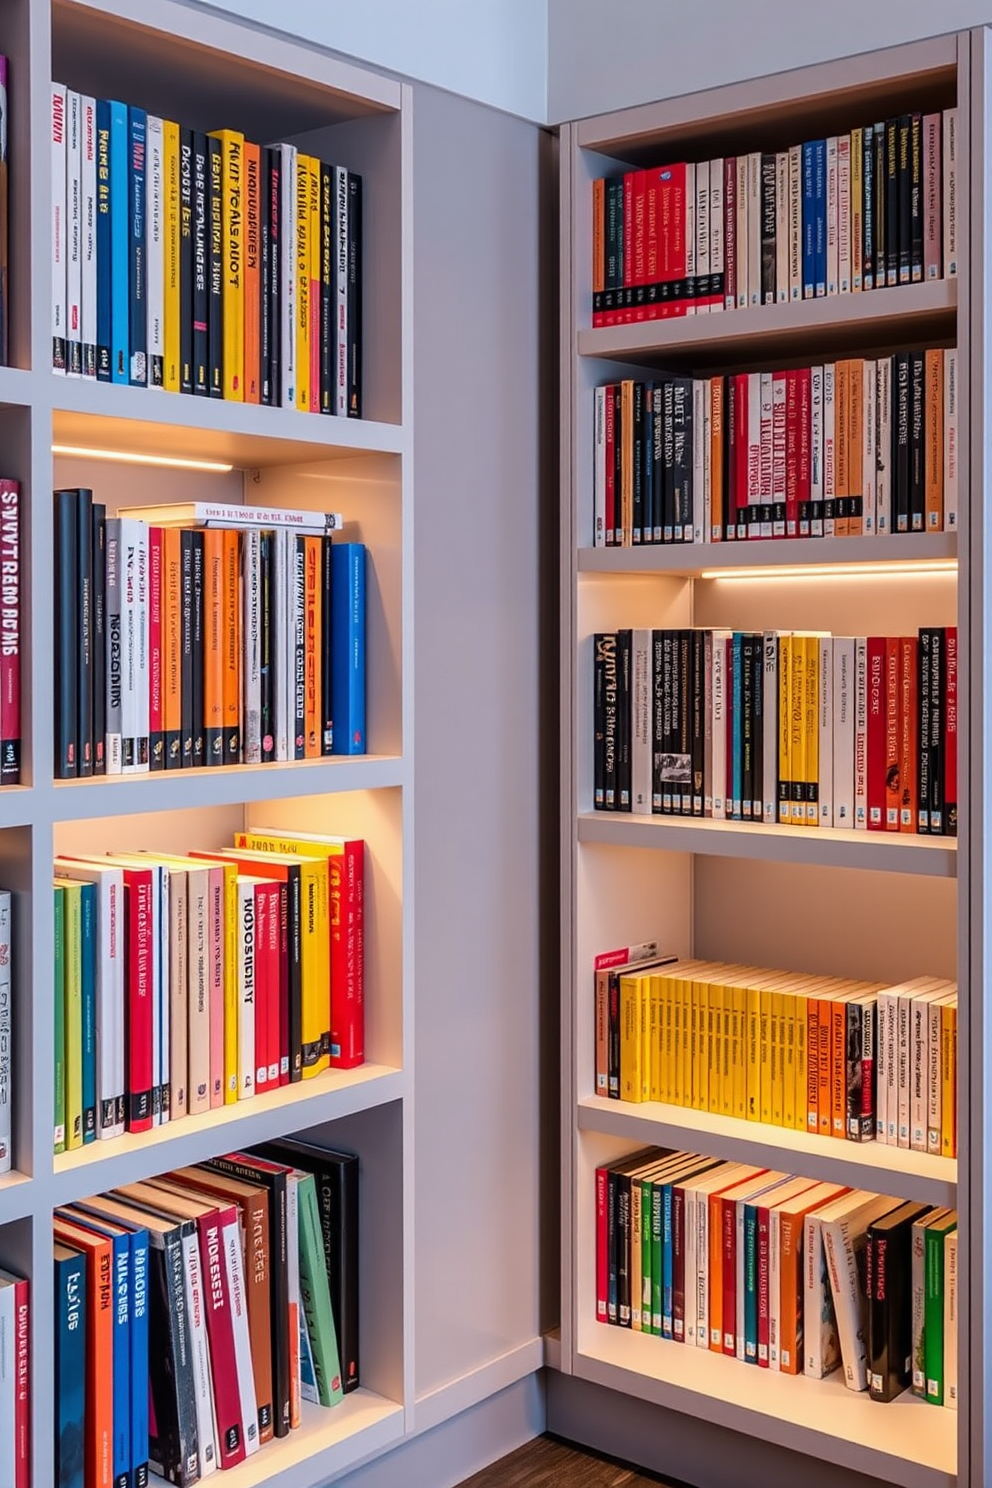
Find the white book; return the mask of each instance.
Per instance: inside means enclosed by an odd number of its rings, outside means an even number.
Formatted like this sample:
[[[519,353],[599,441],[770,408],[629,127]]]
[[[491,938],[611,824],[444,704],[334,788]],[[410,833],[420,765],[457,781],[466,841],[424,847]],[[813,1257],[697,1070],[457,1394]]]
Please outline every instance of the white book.
[[[181,1236],[181,1243],[196,1406],[197,1438],[201,1479],[215,1472],[218,1465],[213,1378],[206,1318],[206,1303],[198,1234],[192,1230]]]
[[[790,146],[789,153],[789,278],[788,293],[790,301],[802,299],[802,146]]]
[[[80,93],[66,89],[66,159],[65,207],[66,217],[66,374],[75,378],[82,375],[81,305],[82,289],[82,156],[81,144],[82,124]]]
[[[836,493],[835,398],[835,363],[825,363],[823,367],[823,527],[821,536],[833,538],[835,524],[834,509]]]
[[[344,519],[340,513],[198,501],[190,501],[161,505],[124,506],[120,508],[120,515],[136,519],[150,526],[167,526],[272,530],[286,529],[308,535],[327,535],[342,530]]]
[[[11,892],[3,889],[0,893],[0,1174],[10,1171],[12,1164],[12,1073],[13,1051],[12,979]]]
[[[933,1155],[940,1155],[942,1140],[942,1042],[942,1014],[945,1007],[956,1006],[957,996],[956,988],[947,991],[930,1003],[928,1010],[927,1131],[927,1151]]]
[[[122,517],[120,525],[121,645],[121,709],[122,771],[126,774],[146,772],[149,768],[148,747],[149,700],[148,693],[148,528],[144,523]]]
[[[726,749],[726,725],[729,701],[728,693],[727,644],[733,633],[728,629],[715,629],[712,633],[712,815],[714,820],[725,820],[727,816],[727,805],[725,796],[727,754]]]
[[[809,532],[800,534],[815,537],[823,537],[824,447],[824,409],[823,405],[824,369],[822,365],[813,365],[810,370],[810,506]]]
[[[237,905],[236,924],[238,928],[237,959],[238,1013],[238,1100],[251,1099],[255,1092],[255,885],[260,880],[239,874],[237,881]]]
[[[840,1364],[840,1351],[834,1309],[822,1239],[820,1211],[815,1209],[804,1217],[803,1266],[804,1285],[803,1294],[803,1373],[808,1377],[820,1379],[832,1372]]]
[[[876,1219],[896,1206],[897,1200],[855,1189],[821,1211],[822,1233],[835,1312],[845,1384],[854,1391],[867,1390],[867,1301],[859,1273],[859,1258],[866,1244],[868,1226]]]
[[[709,313],[709,277],[711,272],[710,251],[710,161],[702,161],[695,164],[695,230],[696,260],[695,273],[705,291],[697,301],[697,313]]]
[[[836,295],[838,291],[839,258],[838,249],[839,232],[838,205],[838,143],[836,135],[826,138],[826,295]]]
[[[123,583],[121,525],[119,518],[107,517],[105,532],[105,555],[106,713],[105,756],[107,775],[120,775],[123,767],[122,734],[123,650]]]
[[[705,507],[705,472],[708,465],[708,424],[704,407],[708,403],[709,383],[702,379],[694,379],[692,386],[692,518],[688,539],[700,544],[703,540],[703,532],[708,529],[708,522],[704,529]]]
[[[747,305],[753,307],[761,304],[761,280],[762,258],[761,227],[761,155],[759,151],[747,155],[747,221],[748,241],[747,258],[748,262]]]
[[[770,517],[774,496],[773,483],[774,427],[774,378],[772,373],[764,372],[758,375],[760,379],[759,430],[759,485],[757,500],[761,509],[757,513],[758,536],[769,540],[773,535],[773,523]]]
[[[165,202],[163,120],[149,113],[147,117],[146,170],[146,237],[147,355],[148,387],[164,388],[164,309],[165,287]]]
[[[632,629],[631,637],[632,738],[631,743],[631,810],[638,814],[650,815],[652,810],[653,750],[653,638],[651,629]]]
[[[855,821],[854,805],[856,681],[856,646],[852,637],[834,637],[832,645],[833,661],[833,701],[832,708],[833,730],[832,763],[832,826],[851,829]]]
[[[957,1410],[959,1402],[958,1326],[959,1296],[958,1263],[958,1231],[952,1230],[946,1234],[944,1241],[944,1308],[943,1312],[944,1378],[944,1404],[951,1410]]]
[[[867,792],[867,733],[868,709],[867,637],[856,637],[854,647],[854,828],[858,830],[868,830]]]
[[[287,673],[289,646],[287,635],[288,613],[287,589],[289,570],[290,533],[277,527],[274,532],[272,571],[272,624],[273,628],[272,647],[274,674],[273,696],[274,754],[276,762],[285,762],[291,757],[288,751],[289,741],[289,723]]]
[[[892,360],[889,355],[878,359],[875,363],[876,371],[875,501],[876,511],[876,532],[880,535],[888,535],[892,530],[891,507],[891,412],[892,386],[891,382]]]
[[[944,530],[957,532],[958,528],[958,477],[959,455],[958,430],[958,354],[956,348],[947,348],[944,352],[944,460],[943,479],[944,501]]]
[[[285,408],[296,408],[296,267],[295,263],[296,235],[292,228],[297,219],[296,195],[297,189],[297,146],[283,143],[275,147],[281,155],[281,217],[283,225],[281,257],[281,319],[280,333],[281,405]]]
[[[725,162],[722,157],[709,161],[710,187],[710,270],[712,281],[710,312],[722,311],[725,307],[725,284],[724,183]]]
[[[81,310],[82,374],[84,378],[96,379],[97,254],[96,248],[97,184],[96,147],[96,99],[84,95],[81,99],[82,122],[81,127],[81,197],[82,203]]]
[[[700,384],[701,391],[702,429],[700,460],[702,471],[702,525],[695,530],[694,541],[710,541],[712,532],[712,384],[709,379],[703,379]]]
[[[862,474],[863,480],[863,531],[866,536],[875,536],[877,531],[877,463],[876,450],[877,428],[877,379],[875,361],[864,360],[862,382],[863,412],[862,422],[863,440]]]
[[[261,641],[262,619],[261,570],[261,532],[257,529],[250,529],[245,532],[242,542],[242,598],[243,606],[242,633],[243,705],[241,711],[243,722],[243,763],[258,764],[262,759],[261,720]]]
[[[888,1145],[889,1086],[893,1079],[894,1036],[890,1043],[890,1035],[894,1029],[895,1009],[893,996],[887,989],[879,992],[876,1008],[877,1036],[876,1063],[876,1142]]]
[[[56,373],[65,374],[67,367],[67,273],[66,263],[68,243],[66,214],[67,130],[65,85],[53,83],[51,89],[50,126],[52,152],[51,167],[52,201],[52,236],[51,240],[52,270],[52,365]]]
[[[248,1316],[247,1296],[241,1247],[239,1222],[236,1218],[222,1227],[222,1239],[228,1283],[240,1406],[246,1455],[251,1455],[259,1449],[257,1408],[251,1352]]]
[[[850,134],[837,136],[837,213],[838,291],[842,294],[851,292],[851,268],[851,163]]]
[[[762,821],[767,825],[774,825],[777,819],[778,781],[779,639],[779,632],[772,630],[763,632],[762,643],[763,664],[762,729]]]
[[[695,277],[697,272],[696,251],[696,222],[695,164],[689,162],[686,166],[685,185],[685,222],[684,226],[686,265],[686,275],[689,286],[689,295],[686,307],[686,315],[696,314],[695,294]]]
[[[895,1146],[908,1150],[910,1144],[910,1107],[911,1011],[912,993],[902,992],[897,995],[895,1008],[896,1019],[895,1082],[897,1121]]]
[[[686,1343],[704,1349],[709,1347],[709,1199],[712,1194],[727,1188],[749,1175],[740,1163],[727,1162],[701,1176],[685,1186],[686,1224],[687,1235],[685,1285]],[[692,1268],[689,1268],[690,1249],[689,1236],[690,1226],[692,1234],[691,1244]]]
[[[606,386],[600,386],[594,390],[594,447],[593,470],[593,543],[594,547],[605,547],[606,440],[605,424],[606,416]]]
[[[785,374],[777,374],[772,377],[772,451],[771,491],[772,513],[771,536],[779,538],[786,536],[787,456],[787,379]]]
[[[742,154],[737,157],[736,168],[735,198],[736,238],[736,300],[737,308],[745,308],[748,304],[748,244],[749,240],[748,219],[748,155]]]
[[[834,826],[833,779],[834,695],[833,656],[834,641],[832,637],[820,637],[818,641],[818,820],[821,827],[830,827]]]
[[[184,968],[186,993],[186,1100],[188,1112],[194,1114],[210,1109],[210,1008],[211,986],[210,900],[210,866],[196,858],[166,856],[162,861],[181,869],[185,882],[184,904],[186,935],[185,952],[174,952],[173,966],[177,955],[181,955]]]
[[[17,1433],[15,1416],[17,1399],[17,1345],[18,1333],[15,1302],[16,1287],[0,1272],[0,1484],[12,1488],[16,1481],[16,1454]]]
[[[943,277],[957,277],[958,228],[956,204],[958,163],[958,107],[944,109],[942,159],[943,173]]]
[[[789,298],[789,252],[790,248],[789,225],[790,200],[789,195],[789,151],[782,151],[776,155],[776,284],[775,297],[776,303],[786,303]]]
[[[920,1151],[926,1151],[926,1120],[928,1101],[927,1091],[929,1026],[928,1004],[932,999],[932,994],[922,993],[910,999],[909,1013],[910,1019],[910,1149]]]
[[[126,1041],[124,927],[124,890],[122,869],[100,862],[61,857],[55,860],[56,870],[61,876],[95,884],[97,888],[96,936],[97,944],[96,1015],[97,1077],[97,1135],[100,1140],[122,1136],[125,1129],[125,1057]]]
[[[349,202],[348,172],[346,167],[335,167],[333,173],[333,188],[335,195],[335,263],[334,267],[335,289],[335,414],[346,418],[348,411],[348,226]]]

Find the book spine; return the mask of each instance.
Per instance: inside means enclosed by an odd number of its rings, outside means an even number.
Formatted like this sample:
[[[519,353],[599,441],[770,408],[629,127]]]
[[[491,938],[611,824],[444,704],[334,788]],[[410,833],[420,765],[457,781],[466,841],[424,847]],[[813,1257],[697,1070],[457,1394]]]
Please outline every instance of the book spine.
[[[957,532],[958,528],[958,388],[957,373],[958,365],[956,348],[947,348],[944,352],[943,387],[944,404],[943,411],[943,480],[944,530]]]
[[[924,280],[924,208],[923,118],[921,114],[915,112],[910,118],[909,147],[909,257],[910,280],[913,284]]]
[[[18,784],[20,780],[21,730],[21,597],[20,487],[16,480],[0,479],[0,784]]]
[[[11,931],[11,896],[9,891],[0,891],[0,1173],[9,1172],[12,1166],[12,1055],[13,1045]]]
[[[182,284],[184,244],[189,242],[189,192],[190,186],[188,140],[184,167],[182,156],[182,136],[187,135],[175,121],[163,120],[164,263],[163,284],[163,386],[168,392],[190,391],[183,384],[183,341],[188,335],[183,321]],[[183,197],[183,172],[185,168],[185,201]]]
[[[148,381],[147,354],[147,304],[148,290],[146,228],[147,206],[146,174],[147,156],[147,116],[145,110],[129,106],[127,111],[128,137],[128,292],[129,299],[128,382],[132,385],[146,385]]]
[[[87,1283],[84,1257],[74,1252],[57,1250],[54,1263],[55,1301],[54,1379],[55,1383],[55,1458],[56,1480],[61,1483],[81,1484],[83,1480],[81,1457],[86,1425]]]
[[[166,763],[164,715],[163,627],[164,532],[160,527],[148,528],[148,612],[149,708],[149,766],[151,770],[163,770]]]
[[[152,943],[152,888],[150,871],[125,872],[125,898],[127,971],[125,981],[127,997],[127,1130],[133,1132],[150,1130],[152,1126],[152,1095],[153,1075],[152,1042],[153,1016],[151,978]]]
[[[109,104],[110,122],[110,267],[109,277],[111,300],[110,323],[110,381],[127,384],[130,379],[130,364],[129,331],[131,308],[130,291],[130,271],[132,226],[130,176],[131,146],[127,106],[113,101]]]
[[[221,159],[222,226],[222,304],[221,315],[222,337],[222,396],[229,400],[245,401],[245,241],[244,136],[232,129],[219,132]]]
[[[247,141],[243,143],[244,212],[243,371],[244,402],[255,404],[261,403],[262,375],[262,216],[264,199],[262,173],[262,152],[257,144]]]
[[[146,306],[147,380],[149,387],[165,388],[165,235],[166,231],[165,152],[163,119],[148,114],[146,130],[147,142]]]
[[[81,302],[82,376],[91,380],[97,377],[97,106],[95,98],[84,95],[81,99],[81,226],[82,233],[81,264],[82,279]]]
[[[956,105],[943,111],[942,168],[943,198],[943,277],[956,277],[958,272],[958,227],[957,204],[958,172],[958,109]]]
[[[76,660],[79,567],[78,560],[78,528],[76,512],[76,492],[62,491],[55,494],[55,505],[56,695],[55,719],[56,729],[55,773],[58,779],[76,778],[79,774],[78,745],[78,714]]]
[[[191,390],[194,395],[208,396],[210,391],[209,314],[210,292],[210,181],[207,137],[200,131],[194,130],[191,134],[191,241],[188,252],[191,269],[190,301],[191,327]]]
[[[207,389],[210,397],[222,398],[225,391],[224,355],[224,308],[227,279],[225,259],[225,234],[224,147],[221,139],[213,134],[206,137],[206,249],[207,281],[206,285],[207,333],[206,347],[208,376]]]
[[[113,175],[111,165],[111,104],[101,98],[96,104],[96,213],[95,234],[96,290],[95,363],[96,377],[105,382],[111,380],[112,352],[111,318],[112,310],[111,263],[112,252],[111,233],[111,196]]]
[[[67,175],[67,92],[64,85],[52,83],[50,117],[52,188],[52,235],[51,240],[52,290],[52,369],[57,373],[65,374],[67,370],[68,323],[67,255],[68,235],[66,189]]]

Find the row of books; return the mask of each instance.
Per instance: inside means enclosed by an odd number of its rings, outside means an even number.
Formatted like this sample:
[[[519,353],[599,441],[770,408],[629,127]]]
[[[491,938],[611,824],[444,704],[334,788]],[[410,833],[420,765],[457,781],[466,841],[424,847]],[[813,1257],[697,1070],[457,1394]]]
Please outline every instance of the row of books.
[[[797,826],[846,827],[861,830],[952,835],[957,833],[957,628],[928,627],[909,637],[846,637],[806,632],[636,629],[594,635],[594,808],[600,810],[690,816]]]
[[[351,1069],[364,1062],[364,844],[361,840],[259,829],[238,833],[231,848],[179,856],[147,852],[54,860],[55,1042],[54,1148],[59,1152],[199,1114],[335,1069]]]
[[[0,1482],[12,1488],[30,1488],[30,1288],[27,1279],[0,1267]]]
[[[330,532],[342,524],[338,515],[203,504],[134,508],[112,517],[87,488],[55,492],[56,726],[55,778],[308,759],[365,752],[365,610],[366,548],[361,543],[334,543]]]
[[[358,1385],[359,1159],[290,1139],[125,1186],[54,1211],[56,1481],[71,1488],[110,1488],[147,1483],[150,1472],[184,1488],[220,1469],[231,1468],[300,1425],[302,1400],[331,1408]]]
[[[54,82],[51,89],[52,206],[52,360],[59,374],[359,418],[362,410],[362,178],[342,166],[329,165],[287,143],[259,146],[230,128],[206,134],[117,101],[94,99]]]
[[[694,960],[675,963],[652,954],[647,959],[617,964],[611,955],[597,959],[595,977],[595,1090],[598,1095],[630,1102],[654,1101],[854,1142],[872,1142],[950,1157],[957,1156],[957,985],[939,977],[920,977],[898,985]]]
[[[596,327],[857,292],[954,276],[957,272],[958,230],[956,203],[959,149],[957,108],[938,113],[909,113],[781,150],[633,170],[593,181],[592,325]]]
[[[693,1153],[650,1148],[596,1169],[596,1320],[721,1354],[764,1369],[821,1379],[841,1367],[846,1387],[886,1403],[911,1388],[932,1404],[958,1408],[957,1335],[958,1331],[957,1212]]]
[[[740,541],[747,539],[877,536],[958,529],[958,429],[957,350],[949,348],[904,352],[876,359],[855,358],[803,368],[697,379],[681,375],[645,382],[626,380],[595,389],[593,487],[595,546]]]

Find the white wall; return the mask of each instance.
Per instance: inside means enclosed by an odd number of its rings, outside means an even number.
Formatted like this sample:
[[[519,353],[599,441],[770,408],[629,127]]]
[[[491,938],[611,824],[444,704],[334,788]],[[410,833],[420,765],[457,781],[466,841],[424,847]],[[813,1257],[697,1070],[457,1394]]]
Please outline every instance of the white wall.
[[[548,120],[555,123],[920,38],[992,21],[992,0],[887,0],[875,5],[859,0],[688,0],[580,0],[549,0],[548,41],[549,55]]]
[[[250,0],[207,0],[208,8],[247,18],[264,28],[279,31],[418,81],[422,81],[537,122],[545,121],[547,86],[547,0],[356,0],[348,5],[333,0]]]

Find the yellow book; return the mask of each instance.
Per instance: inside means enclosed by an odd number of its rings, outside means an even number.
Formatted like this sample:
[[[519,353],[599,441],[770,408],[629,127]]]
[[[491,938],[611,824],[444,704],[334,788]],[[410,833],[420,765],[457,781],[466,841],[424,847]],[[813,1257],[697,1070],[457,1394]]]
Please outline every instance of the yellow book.
[[[789,759],[791,807],[790,820],[793,825],[805,824],[805,801],[807,790],[805,714],[806,651],[804,638],[794,634],[791,639],[789,673]]]
[[[747,1094],[748,1090],[747,1073],[747,989],[743,983],[735,982],[733,986],[731,1035],[731,1068],[733,1072],[733,1093],[732,1116],[742,1120],[747,1118]]]
[[[820,637],[813,635],[804,637],[804,751],[806,788],[805,793],[805,822],[807,826],[819,826],[818,775],[819,704],[819,653]]]
[[[787,1129],[795,1129],[795,1081],[796,1059],[795,1037],[796,1027],[796,1003],[799,981],[781,992],[780,1032],[782,1075],[782,1113],[781,1124]]]
[[[311,178],[314,167],[313,158],[300,152],[297,158],[297,181],[295,233],[296,243],[296,406],[299,411],[309,412],[311,403],[311,288],[310,205]]]
[[[620,1100],[641,1103],[642,1055],[641,1037],[642,1033],[640,979],[636,976],[627,974],[620,977]]]
[[[779,637],[778,682],[779,763],[778,768],[778,823],[784,825],[791,822],[791,695],[792,639],[791,632],[782,632]]]
[[[807,1051],[808,999],[812,978],[804,978],[797,989],[793,1004],[795,1060],[793,1083],[794,1088],[793,1103],[793,1129],[803,1131],[807,1129],[808,1056]]]
[[[745,990],[744,1052],[746,1077],[746,1115],[748,1120],[759,1121],[761,1116],[761,995],[759,986],[748,985]]]
[[[660,1079],[660,1099],[667,1104],[674,1104],[674,989],[672,976],[662,974],[662,1053]]]
[[[663,1042],[664,1014],[663,988],[664,978],[660,973],[651,973],[648,979],[648,990],[650,1054],[650,1081],[649,1100],[659,1102],[663,1099],[662,1091],[664,1067]]]
[[[65,1144],[67,1151],[83,1146],[83,1097],[82,1093],[83,1047],[81,968],[82,945],[81,914],[81,882],[58,877],[54,883],[63,890],[64,916],[64,974],[65,1106]]]
[[[733,1040],[732,1031],[736,990],[732,983],[725,980],[722,992],[722,1025],[720,1099],[719,1111],[721,1115],[729,1116],[734,1114],[734,1085],[736,1073],[733,1063]]]
[[[169,392],[179,392],[181,383],[180,349],[180,129],[176,122],[163,119],[164,238],[164,246],[163,387]]]
[[[222,164],[222,307],[223,343],[222,383],[224,399],[244,402],[244,221],[243,162],[244,134],[226,129],[213,132],[212,136],[221,142]]]
[[[672,976],[671,985],[673,1028],[671,1079],[671,1099],[673,1104],[681,1106],[685,1104],[683,1090],[683,1077],[684,1013],[684,978],[681,974]]]
[[[785,999],[789,994],[774,986],[770,993],[771,1010],[770,1015],[771,1044],[770,1059],[770,1121],[773,1126],[784,1126],[785,1088]]]
[[[942,1006],[941,1013],[941,1155],[951,1157],[957,1156],[957,1003],[956,999]],[[67,1055],[68,1051],[68,1023],[67,1019]]]
[[[692,977],[686,983],[686,997],[689,1035],[686,1046],[683,1070],[684,1087],[686,1095],[685,1104],[692,1109],[698,1109],[699,1075],[698,1064],[699,1014],[700,999],[695,981]]]
[[[759,1002],[759,1030],[758,1039],[759,1119],[766,1124],[771,1118],[772,1038],[771,1024],[772,1008],[772,996],[769,986],[762,984],[758,988]]]
[[[707,1040],[708,1060],[707,1110],[711,1113],[719,1113],[721,1105],[723,1049],[723,1014],[724,986],[718,973],[709,984],[708,1029]]]
[[[850,199],[851,279],[850,288],[852,292],[861,290],[863,286],[863,222],[864,200],[863,151],[863,130],[856,128],[851,132],[850,165]]]
[[[303,935],[301,950],[302,974],[302,1047],[303,1079],[312,1078],[329,1067],[329,937],[327,883],[327,872],[319,860],[301,858],[301,882]]]

